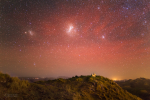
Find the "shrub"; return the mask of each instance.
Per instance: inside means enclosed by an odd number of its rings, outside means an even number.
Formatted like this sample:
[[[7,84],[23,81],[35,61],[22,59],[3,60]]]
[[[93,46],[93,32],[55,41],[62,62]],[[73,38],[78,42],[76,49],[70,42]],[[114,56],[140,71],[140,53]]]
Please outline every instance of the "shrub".
[[[125,86],[123,87],[127,89],[131,88],[129,85],[127,85]]]
[[[11,77],[7,74],[4,74],[0,73],[0,81],[1,83],[10,81]]]
[[[93,76],[92,78],[91,76],[88,81],[91,82],[95,81],[94,80]]]
[[[68,85],[66,85],[65,88],[68,93],[71,93],[71,87]]]
[[[141,93],[145,94],[149,93],[145,90],[140,90]]]
[[[66,82],[65,79],[60,78],[56,80],[59,82],[61,82],[65,83]]]
[[[80,100],[81,98],[80,93],[75,93],[73,96],[73,100]]]
[[[76,81],[81,82],[84,80],[81,78],[77,78]]]
[[[28,81],[27,80],[23,80],[19,82],[20,87],[22,88],[26,88],[30,85]]]

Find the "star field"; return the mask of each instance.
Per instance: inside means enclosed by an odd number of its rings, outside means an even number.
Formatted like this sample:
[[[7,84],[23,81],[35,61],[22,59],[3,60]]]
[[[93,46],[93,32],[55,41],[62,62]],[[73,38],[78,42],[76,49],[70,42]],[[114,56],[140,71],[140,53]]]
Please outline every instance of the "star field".
[[[77,75],[88,75],[94,72],[94,73],[110,78],[121,79],[136,78],[141,77],[150,78],[150,72],[149,74],[150,66],[150,1],[148,0],[43,0],[15,0],[2,0],[0,8],[0,69],[3,73],[4,72],[8,73],[13,76],[33,76],[48,77],[69,76],[69,77]]]

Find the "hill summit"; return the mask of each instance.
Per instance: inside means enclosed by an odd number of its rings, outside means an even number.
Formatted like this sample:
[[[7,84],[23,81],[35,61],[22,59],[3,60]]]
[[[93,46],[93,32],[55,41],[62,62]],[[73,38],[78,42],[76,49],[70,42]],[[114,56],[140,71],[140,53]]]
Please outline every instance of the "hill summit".
[[[19,80],[19,79],[15,77],[11,77],[7,74],[0,73],[0,99],[6,100],[5,99],[10,100],[14,99],[17,100],[43,100],[41,99],[48,100],[143,100],[138,97],[134,95],[131,94],[125,90],[122,89],[118,84],[111,80],[107,78],[105,78],[101,76],[94,76],[96,77],[88,76],[77,76],[67,79],[63,79],[61,78],[53,80],[44,81],[40,81],[33,83],[29,83],[28,81],[24,80]]]

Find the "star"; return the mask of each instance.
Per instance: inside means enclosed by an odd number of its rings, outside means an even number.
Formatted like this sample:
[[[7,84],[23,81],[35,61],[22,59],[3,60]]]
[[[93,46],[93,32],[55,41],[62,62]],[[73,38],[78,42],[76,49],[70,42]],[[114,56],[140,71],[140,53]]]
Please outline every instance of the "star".
[[[103,35],[102,38],[103,39],[106,37]]]

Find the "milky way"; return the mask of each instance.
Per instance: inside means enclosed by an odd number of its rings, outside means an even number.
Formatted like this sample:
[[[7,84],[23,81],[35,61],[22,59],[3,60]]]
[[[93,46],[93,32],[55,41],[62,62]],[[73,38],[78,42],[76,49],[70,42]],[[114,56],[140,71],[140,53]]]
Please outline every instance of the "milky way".
[[[9,74],[13,76],[33,76],[48,77],[69,76],[69,77],[77,75],[88,75],[94,72],[94,73],[110,78],[120,79],[124,79],[142,77],[150,78],[150,72],[149,74],[150,66],[150,0],[43,0],[15,0],[1,0],[0,12],[0,70]]]

